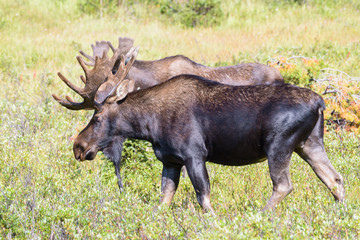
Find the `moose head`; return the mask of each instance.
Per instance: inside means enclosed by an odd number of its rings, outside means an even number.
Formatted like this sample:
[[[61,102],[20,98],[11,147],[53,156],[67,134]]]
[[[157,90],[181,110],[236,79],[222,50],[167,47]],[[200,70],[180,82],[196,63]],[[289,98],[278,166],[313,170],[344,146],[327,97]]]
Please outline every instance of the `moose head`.
[[[60,98],[53,94],[54,99],[59,102],[63,106],[71,110],[90,109],[94,109],[95,111],[94,116],[90,123],[95,122],[95,123],[99,122],[98,113],[102,111],[102,106],[111,102],[119,101],[125,97],[127,93],[133,91],[134,87],[134,81],[132,80],[125,79],[138,53],[138,48],[131,48],[130,50],[131,54],[130,59],[126,65],[125,62],[125,56],[121,54],[120,59],[120,63],[118,71],[113,75],[110,66],[117,60],[119,53],[118,49],[114,51],[114,54],[111,59],[108,58],[107,53],[108,49],[105,49],[101,58],[95,56],[94,69],[89,69],[85,66],[84,62],[80,56],[76,57],[84,71],[86,77],[80,77],[85,84],[85,88],[81,89],[72,84],[72,83],[59,72],[58,75],[69,87],[81,96],[85,100],[81,103],[74,102],[68,95],[65,99]],[[82,136],[81,132],[79,136],[76,140],[74,146],[74,151],[75,155],[78,160],[93,159],[96,155],[87,148],[77,146],[81,141]],[[80,149],[84,149],[85,153],[81,153]],[[98,149],[98,147],[91,147],[91,149]],[[95,133],[99,131],[92,131]]]

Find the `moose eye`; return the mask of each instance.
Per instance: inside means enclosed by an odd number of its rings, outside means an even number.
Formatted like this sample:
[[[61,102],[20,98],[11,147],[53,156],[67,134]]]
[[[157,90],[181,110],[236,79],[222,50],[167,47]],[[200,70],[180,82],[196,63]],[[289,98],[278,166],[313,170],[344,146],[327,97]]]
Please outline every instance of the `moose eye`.
[[[100,117],[98,116],[94,116],[94,118],[93,118],[95,123],[96,123],[100,121]]]

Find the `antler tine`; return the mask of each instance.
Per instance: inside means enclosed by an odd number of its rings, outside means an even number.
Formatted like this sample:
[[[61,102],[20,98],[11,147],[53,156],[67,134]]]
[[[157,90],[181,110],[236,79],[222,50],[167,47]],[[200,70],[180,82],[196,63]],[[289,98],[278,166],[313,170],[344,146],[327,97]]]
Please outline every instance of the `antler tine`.
[[[124,77],[122,78],[125,78],[130,70],[133,64],[136,59],[139,49],[139,47],[134,48],[133,46],[130,51],[132,52],[130,60],[128,61],[125,67]]]
[[[88,66],[94,66],[94,61],[93,57],[87,54],[81,50],[78,52],[83,55],[85,57],[91,61],[89,62],[84,61],[84,63]]]
[[[96,41],[95,45],[91,44],[91,45],[93,52],[93,56],[91,56],[88,54],[87,54],[81,50],[79,51],[83,56],[89,60],[91,61],[89,62],[84,61],[84,63],[88,66],[94,66],[95,64],[95,57],[97,56],[101,57],[102,56],[104,51],[108,52],[110,47],[114,53],[114,49],[112,45],[107,41]]]
[[[107,41],[108,46],[112,49],[113,53],[115,53],[115,49],[110,41]]]
[[[126,71],[125,64],[125,57],[122,53],[120,57],[120,62],[119,67],[117,71],[114,76],[114,78],[116,81],[120,81],[122,80],[122,76],[125,71]]]
[[[136,49],[135,47],[132,47],[125,56],[125,59],[131,58],[131,57]]]
[[[67,86],[80,95],[83,96],[83,90],[78,87],[74,85],[64,76],[59,72],[58,71],[58,75],[60,78]]]
[[[95,62],[95,61],[94,57],[95,55],[95,51],[96,47],[92,44],[91,43],[91,47],[93,51],[93,54],[94,56],[90,56],[90,55],[87,54],[81,50],[79,51],[80,53],[81,54],[89,60],[91,61],[89,62],[84,61],[84,63],[88,66],[94,66]],[[96,42],[96,45],[98,45],[98,42]]]
[[[95,70],[101,63],[100,64],[100,59],[97,55],[95,58],[95,64],[93,69]],[[105,53],[104,51],[104,56],[106,56]]]
[[[81,66],[85,73],[85,75],[87,75],[89,71],[89,70],[86,66],[83,59],[82,60],[81,56],[77,56],[76,58]]]
[[[108,66],[110,67],[112,71],[115,69],[117,69],[117,64],[118,66],[117,62],[119,59],[120,54],[121,56],[121,51],[118,49],[114,49],[113,53],[114,53],[112,57],[108,60],[109,62],[108,61]]]
[[[81,74],[80,78],[84,84],[85,82],[86,84],[86,78],[82,75]]]
[[[115,75],[115,78],[118,83],[122,81],[126,77],[132,66],[136,58],[138,53],[139,47],[135,47],[137,48],[132,47],[132,49],[130,50],[132,53],[130,60],[125,64],[125,59],[124,55],[121,55],[121,61],[120,66],[118,70]]]
[[[53,94],[52,95],[52,96],[58,103],[67,108],[71,110],[75,110],[90,109],[89,105],[84,102],[80,103],[71,101],[71,98],[67,96],[65,97],[68,99],[63,99],[58,97],[57,95]]]

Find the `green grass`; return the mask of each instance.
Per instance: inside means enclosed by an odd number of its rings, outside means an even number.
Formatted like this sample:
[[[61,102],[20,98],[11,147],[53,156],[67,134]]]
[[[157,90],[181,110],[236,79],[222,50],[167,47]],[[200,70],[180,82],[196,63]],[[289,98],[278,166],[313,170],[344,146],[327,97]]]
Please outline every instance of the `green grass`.
[[[158,206],[162,165],[153,154],[149,144],[141,141],[130,141],[126,143],[125,160],[122,170],[125,192],[119,193],[112,164],[101,153],[94,161],[79,163],[73,158],[71,137],[85,125],[92,115],[91,111],[72,112],[62,107],[51,98],[51,92],[63,96],[67,94],[79,99],[55,74],[60,71],[75,83],[81,85],[79,77],[83,73],[75,58],[80,49],[90,53],[90,44],[98,40],[110,40],[117,45],[117,36],[129,36],[135,38],[135,44],[141,46],[138,59],[155,59],[177,54],[183,54],[201,63],[213,66],[232,64],[247,61],[258,61],[264,63],[276,55],[290,56],[299,55],[320,59],[325,67],[337,68],[355,77],[360,76],[359,63],[360,50],[359,5],[351,1],[309,1],[303,5],[286,1],[225,1],[221,4],[224,14],[219,25],[211,27],[185,28],[178,23],[167,22],[156,5],[145,6],[143,1],[135,1],[131,4],[124,3],[115,11],[102,16],[83,14],[72,1],[0,1],[0,110],[0,238],[33,239],[44,238],[67,239],[79,238],[162,239],[190,239],[329,238],[354,239],[360,236],[360,137],[350,133],[330,131],[325,136],[326,149],[334,167],[344,176],[346,187],[346,200],[344,205],[335,203],[331,195],[306,163],[294,154],[291,166],[291,176],[295,190],[273,211],[264,213],[259,212],[271,194],[272,186],[266,163],[242,167],[227,167],[208,163],[212,192],[211,198],[217,217],[203,213],[197,203],[194,190],[188,178],[182,178],[171,207]]]

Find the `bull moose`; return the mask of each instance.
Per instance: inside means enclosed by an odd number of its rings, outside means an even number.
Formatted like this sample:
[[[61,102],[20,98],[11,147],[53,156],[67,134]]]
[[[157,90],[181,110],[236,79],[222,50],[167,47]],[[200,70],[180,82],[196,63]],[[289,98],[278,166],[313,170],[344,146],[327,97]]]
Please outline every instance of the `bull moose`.
[[[234,85],[248,85],[271,84],[283,84],[284,80],[279,71],[276,69],[260,63],[245,63],[233,66],[210,68],[196,63],[184,56],[180,55],[152,61],[143,61],[135,60],[132,67],[129,71],[127,78],[134,80],[135,84],[134,89],[140,89],[147,88],[165,81],[177,75],[186,74],[192,74],[200,76],[223,83]],[[93,55],[91,56],[81,51],[79,52],[91,61],[85,62],[78,56],[78,60],[82,66],[94,66],[94,71],[87,70],[87,77],[91,79],[82,91],[76,87],[71,85],[69,86],[76,91],[80,91],[80,95],[84,97],[84,103],[75,103],[64,100],[59,102],[64,106],[72,110],[89,109],[94,109],[92,101],[93,93],[102,84],[101,88],[109,88],[112,83],[103,81],[107,77],[101,75],[104,71],[98,71],[99,68],[103,69],[110,68],[113,73],[117,72],[120,63],[119,56],[123,54],[129,59],[134,49],[133,44],[134,40],[127,37],[119,37],[118,48],[115,49],[110,41],[99,41],[92,45]],[[114,164],[115,170],[118,180],[118,186],[121,191],[123,187],[120,172],[121,156],[123,143],[126,139],[118,136],[118,142],[112,144],[117,145],[118,149],[113,148],[113,152],[111,160]],[[111,48],[114,54],[111,58],[102,58],[103,55],[108,53]],[[68,86],[69,82],[60,76]],[[98,58],[97,62],[94,60]]]
[[[147,61],[136,60],[129,72],[127,78],[131,79],[135,81],[135,89],[139,89],[146,88],[158,84],[178,75],[185,74],[191,74],[196,75],[222,83],[234,85],[249,85],[272,84],[283,84],[284,80],[278,69],[259,63],[244,63],[232,66],[218,67],[208,67],[197,63],[182,55],[176,55],[157,60]],[[127,55],[127,60],[131,54],[131,50],[134,40],[127,37],[119,37],[118,49],[115,49],[110,41],[99,41],[94,45],[92,45],[93,53],[93,57],[80,50],[81,54],[91,61],[84,63],[90,66],[95,66],[95,56],[101,57],[104,51],[108,52],[110,48],[114,53],[117,51],[121,54]],[[113,63],[112,70],[115,74],[119,66],[119,59]]]
[[[75,158],[80,161],[93,160],[100,150],[112,159],[113,151],[117,152],[118,138],[129,138],[146,140],[152,144],[156,156],[163,164],[161,191],[161,202],[170,204],[178,186],[181,168],[185,166],[196,193],[199,204],[205,209],[214,212],[210,203],[210,184],[205,162],[211,162],[224,165],[237,166],[252,164],[268,160],[270,175],[273,185],[273,192],[264,209],[271,209],[293,190],[289,172],[290,159],[294,151],[309,164],[337,201],[343,201],[345,197],[343,178],[332,166],[324,149],[323,136],[324,125],[323,112],[325,105],[322,97],[310,90],[286,84],[278,85],[234,86],[223,84],[193,75],[181,75],[149,88],[133,91],[135,82],[126,78],[138,51],[134,51],[127,65],[122,54],[118,70],[114,75],[109,68],[83,69],[93,73],[86,76],[105,76],[112,87],[100,88],[94,93],[94,115],[88,124],[80,133],[75,140],[73,148]],[[63,105],[70,102],[53,96]],[[59,74],[62,79],[71,86],[67,79]],[[102,60],[96,57],[96,63]],[[103,59],[107,59],[104,53]]]

